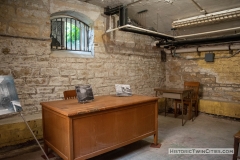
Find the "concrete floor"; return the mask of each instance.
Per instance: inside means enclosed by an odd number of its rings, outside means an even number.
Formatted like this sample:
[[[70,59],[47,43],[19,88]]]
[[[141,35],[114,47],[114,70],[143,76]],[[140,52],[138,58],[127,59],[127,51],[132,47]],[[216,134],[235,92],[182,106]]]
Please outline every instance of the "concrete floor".
[[[233,148],[233,136],[236,132],[240,130],[240,121],[229,119],[216,117],[211,115],[208,115],[201,113],[193,122],[188,120],[184,127],[181,125],[181,121],[180,117],[175,119],[171,113],[165,117],[163,115],[159,115],[159,127],[158,131],[159,135],[159,141],[161,144],[161,148],[151,148],[150,145],[153,141],[153,136],[148,137],[144,139],[123,147],[90,159],[91,160],[113,160],[111,159],[120,160],[149,160],[147,159],[156,160],[173,160],[177,159],[190,160],[232,160],[232,154],[201,154],[197,155],[189,154],[178,154],[172,155],[168,154],[168,149],[171,148]],[[15,150],[6,152],[1,154],[1,149],[0,152],[0,159],[11,160],[44,160],[41,156],[43,154],[38,146],[34,144],[34,146],[23,147],[20,149]],[[55,157],[49,159],[52,160],[62,160],[59,156],[54,153]]]

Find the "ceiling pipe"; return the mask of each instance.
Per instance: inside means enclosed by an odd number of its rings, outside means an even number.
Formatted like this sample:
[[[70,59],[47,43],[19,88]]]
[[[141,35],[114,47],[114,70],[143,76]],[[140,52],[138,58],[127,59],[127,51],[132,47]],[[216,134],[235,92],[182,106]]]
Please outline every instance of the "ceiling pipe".
[[[169,54],[173,53],[173,52],[177,54],[178,53],[182,53],[197,52],[215,51],[224,51],[240,49],[240,44],[234,44],[230,45],[226,45],[210,46],[198,47],[186,48],[182,48],[173,50],[172,48],[172,50],[164,49],[165,52]]]
[[[200,11],[201,13],[206,14],[207,14],[207,11],[202,8],[198,3],[193,0],[192,1],[197,7]]]
[[[240,27],[236,27],[234,28],[224,29],[220,30],[212,31],[200,33],[186,35],[178,36],[173,37],[176,39],[179,39],[189,37],[203,35],[215,33],[223,32],[227,31],[231,31],[235,30],[240,29]]]
[[[159,43],[160,47],[161,45],[164,46],[176,46],[174,47],[185,45],[191,45],[204,44],[217,43],[228,42],[239,41],[240,39],[240,34],[233,34],[235,35],[231,35],[219,37],[207,38],[197,39],[193,39],[185,40],[175,41]]]

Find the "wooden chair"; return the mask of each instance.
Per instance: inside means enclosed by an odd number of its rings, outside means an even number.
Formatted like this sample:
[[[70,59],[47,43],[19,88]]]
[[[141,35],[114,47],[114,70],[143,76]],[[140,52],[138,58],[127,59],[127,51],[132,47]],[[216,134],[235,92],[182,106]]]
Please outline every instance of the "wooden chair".
[[[198,109],[199,97],[199,93],[200,83],[198,82],[189,82],[185,81],[184,84],[184,88],[192,88],[194,90],[192,96],[192,108],[194,109],[195,115],[196,116],[198,116]],[[174,100],[174,108],[175,108],[174,112],[174,116],[177,117],[177,115],[180,110],[180,108],[181,100]],[[187,107],[190,106],[191,102],[190,96],[186,98],[185,97],[183,101],[184,107],[187,106]],[[177,104],[179,104],[179,109],[177,109]],[[191,119],[191,117],[188,117],[188,119]],[[183,110],[186,111],[186,109]]]
[[[68,90],[63,92],[64,96],[64,98],[65,100],[70,99],[76,99],[77,97],[76,90]]]
[[[240,156],[238,156],[238,152],[240,140],[240,131],[234,135],[234,149],[233,160],[235,160],[240,159]]]

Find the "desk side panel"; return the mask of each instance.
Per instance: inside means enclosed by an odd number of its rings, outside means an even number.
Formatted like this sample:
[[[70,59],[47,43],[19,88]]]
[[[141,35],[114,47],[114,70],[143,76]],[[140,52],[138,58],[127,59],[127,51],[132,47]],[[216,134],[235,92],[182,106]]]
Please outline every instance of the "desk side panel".
[[[44,117],[43,122],[44,142],[45,143],[58,154],[66,159],[69,157],[69,128],[68,117],[64,116],[53,111],[45,108],[43,106],[43,110],[42,110]]]
[[[73,119],[73,136],[74,142],[73,146],[74,150],[74,158],[77,159],[79,158],[83,159],[92,157],[98,155],[116,148],[122,146],[126,145],[135,141],[156,133],[155,122],[156,114],[155,108],[157,101],[151,101],[153,102],[142,103],[137,105],[133,105],[122,108],[89,115],[90,116],[83,116]]]

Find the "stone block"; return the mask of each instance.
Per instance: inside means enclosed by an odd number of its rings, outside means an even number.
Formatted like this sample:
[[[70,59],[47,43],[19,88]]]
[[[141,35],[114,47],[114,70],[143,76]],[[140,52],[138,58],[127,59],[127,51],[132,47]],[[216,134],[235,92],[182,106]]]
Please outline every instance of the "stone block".
[[[49,85],[59,86],[64,85],[70,85],[70,83],[69,78],[61,77],[51,77],[50,80]]]
[[[71,63],[70,66],[69,70],[70,69],[76,69],[74,70],[82,69],[86,69],[86,63]]]
[[[25,84],[25,83],[24,79],[14,79],[14,81],[15,85],[20,86],[24,86]]]
[[[36,92],[35,88],[33,87],[23,86],[19,87],[21,86],[16,86],[17,92],[19,94],[27,93],[28,94],[35,94]]]
[[[0,33],[5,34],[6,34],[7,26],[7,25],[2,22],[0,22]]]
[[[16,13],[19,18],[25,18],[29,19],[29,22],[31,22],[31,19],[34,18],[39,20],[40,22],[42,19],[46,19],[49,18],[49,14],[45,11],[39,10],[39,8],[35,9],[21,8],[17,8]]]
[[[86,84],[86,80],[72,80],[71,83],[71,85],[76,86],[77,85]]]
[[[103,63],[99,62],[100,63],[88,63],[87,65],[87,69],[101,69],[103,67]]]
[[[72,75],[76,75],[76,71],[74,70],[67,70],[61,69],[60,71],[60,75],[65,76]]]
[[[55,87],[54,89],[54,93],[62,93],[67,90],[69,90],[68,87]]]
[[[40,33],[40,37],[45,38],[49,38],[50,41],[50,37],[49,36],[51,32],[50,27],[51,29],[51,25],[49,21],[50,17],[46,20],[48,21],[43,21],[42,20],[41,25],[39,30],[41,34]]]
[[[201,78],[201,83],[216,83],[216,78],[215,77],[212,77],[208,78]]]
[[[12,75],[13,73],[14,78],[26,77],[30,77],[32,74],[32,70],[29,66],[27,67],[24,66],[20,67],[15,67],[12,71]]]
[[[96,49],[95,52],[95,57],[101,59],[109,59],[110,57],[110,55],[103,52],[98,52]]]
[[[95,75],[95,71],[93,70],[77,70],[77,77],[80,78],[93,78]]]
[[[26,84],[29,85],[37,86],[38,85],[47,85],[48,83],[48,78],[27,78],[26,80]]]
[[[95,77],[108,77],[108,71],[96,70],[95,73]]]
[[[115,86],[107,86],[105,87],[99,87],[97,88],[99,96],[100,95],[108,95],[111,93],[109,92],[114,92],[115,88]]]
[[[42,68],[40,72],[41,75],[46,76],[59,76],[59,69],[55,68]]]
[[[42,56],[38,56],[37,59],[39,61],[47,61],[48,63],[49,59],[49,55],[40,55]]]
[[[43,2],[36,0],[25,0],[24,3],[26,7],[31,8],[42,9],[46,9],[46,7],[48,4],[49,3],[45,0],[41,1]]]
[[[88,79],[87,82],[87,83],[93,86],[104,87],[102,86],[107,86],[105,83],[103,78],[96,78],[92,79]]]
[[[37,100],[31,99],[28,99],[24,100],[23,104],[24,102],[23,106],[28,105],[34,105],[36,101]]]
[[[1,68],[0,71],[0,75],[8,75],[12,72],[10,71],[12,70],[8,69]]]
[[[12,35],[19,36],[34,37],[38,37],[39,35],[39,27],[34,24],[26,24],[14,22],[10,22],[9,24],[8,33]]]
[[[13,6],[6,5],[0,4],[0,19],[6,21],[12,20],[15,16],[16,18],[15,11],[15,10]]]
[[[102,30],[96,30],[95,28],[94,33],[94,43],[103,43],[103,37],[102,37],[105,32]]]

